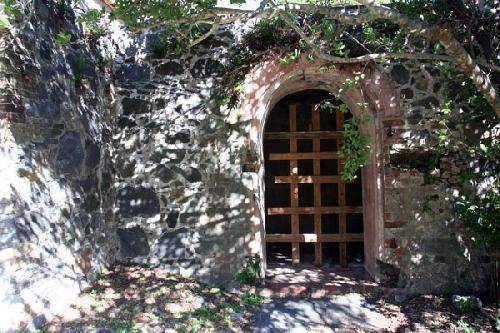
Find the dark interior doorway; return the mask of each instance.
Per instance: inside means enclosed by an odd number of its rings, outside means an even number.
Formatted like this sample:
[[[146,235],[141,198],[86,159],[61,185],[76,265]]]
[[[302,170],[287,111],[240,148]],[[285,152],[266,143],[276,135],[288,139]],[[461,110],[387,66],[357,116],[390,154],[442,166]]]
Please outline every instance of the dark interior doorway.
[[[344,121],[353,116],[349,113],[322,109],[321,102],[328,99],[338,106],[342,103],[328,92],[321,90],[307,90],[286,96],[271,111],[266,124],[264,138],[265,176],[266,241],[267,260],[268,264],[313,263],[317,265],[340,266],[363,264],[363,234],[362,185],[360,173],[354,182],[344,182],[341,177],[343,159],[337,154],[342,144]]]

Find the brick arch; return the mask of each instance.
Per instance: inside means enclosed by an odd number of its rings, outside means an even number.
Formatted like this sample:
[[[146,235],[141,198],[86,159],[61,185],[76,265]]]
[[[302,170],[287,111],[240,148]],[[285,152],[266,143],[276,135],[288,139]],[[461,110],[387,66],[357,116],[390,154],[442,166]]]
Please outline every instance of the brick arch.
[[[265,247],[264,236],[265,230],[264,197],[264,171],[263,134],[267,118],[276,103],[289,94],[309,89],[321,89],[335,94],[347,78],[353,78],[356,72],[362,72],[366,75],[357,87],[348,90],[342,100],[348,105],[353,114],[359,114],[366,111],[361,110],[357,103],[368,103],[368,111],[371,116],[369,122],[361,129],[372,137],[372,152],[368,165],[362,169],[364,220],[365,268],[374,277],[378,276],[377,261],[383,259],[384,239],[384,230],[383,155],[383,122],[388,119],[395,118],[401,115],[399,97],[390,80],[374,64],[327,66],[320,62],[310,62],[304,59],[286,67],[280,66],[276,59],[260,63],[245,78],[245,91],[238,114],[249,123],[249,146],[253,147],[257,162],[256,168],[257,177],[253,195],[255,199],[254,226],[255,246],[253,251],[265,258]],[[263,260],[263,270],[265,267],[265,260]]]

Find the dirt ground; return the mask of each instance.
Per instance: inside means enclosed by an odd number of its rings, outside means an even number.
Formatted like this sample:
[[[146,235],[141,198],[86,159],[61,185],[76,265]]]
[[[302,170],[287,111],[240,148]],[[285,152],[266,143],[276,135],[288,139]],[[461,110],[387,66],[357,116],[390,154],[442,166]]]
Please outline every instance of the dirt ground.
[[[229,293],[220,289],[202,285],[191,279],[181,277],[161,270],[138,267],[117,266],[101,275],[91,288],[81,295],[78,301],[65,317],[52,318],[40,332],[90,332],[94,333],[123,332],[254,332],[254,318],[262,303],[272,303],[274,299],[260,296],[249,292]],[[385,293],[373,291],[361,296],[390,322],[384,332],[495,332],[497,308],[491,305],[486,305],[480,310],[469,312],[462,312],[454,308],[448,296],[424,295],[410,299],[398,304]],[[349,332],[370,332],[370,330],[347,326],[342,328],[333,328],[328,331]]]

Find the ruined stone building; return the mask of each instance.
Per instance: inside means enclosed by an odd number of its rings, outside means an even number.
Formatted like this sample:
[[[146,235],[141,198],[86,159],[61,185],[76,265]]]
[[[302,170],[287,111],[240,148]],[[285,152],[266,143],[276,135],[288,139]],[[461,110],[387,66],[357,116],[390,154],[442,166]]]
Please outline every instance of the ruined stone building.
[[[325,66],[320,62],[300,60],[287,66],[279,65],[277,57],[269,57],[253,65],[243,78],[239,100],[235,108],[217,105],[212,96],[222,84],[235,45],[244,33],[240,25],[222,26],[213,37],[184,54],[159,57],[151,50],[158,33],[129,34],[113,22],[112,32],[96,41],[87,41],[71,7],[61,14],[55,1],[37,0],[16,28],[2,34],[0,116],[0,314],[15,313],[29,319],[40,313],[63,311],[69,296],[78,294],[104,267],[120,262],[160,266],[214,285],[227,285],[252,254],[260,255],[263,272],[267,264],[315,263],[326,266],[363,266],[375,280],[415,293],[461,290],[480,292],[490,288],[491,260],[480,247],[471,247],[453,215],[450,199],[456,186],[460,186],[459,166],[441,161],[441,176],[448,181],[427,183],[423,180],[435,125],[433,117],[443,98],[444,79],[439,70],[417,60],[357,65]],[[334,98],[343,81],[362,69],[365,75],[358,85],[342,98],[354,115],[364,113],[370,116],[362,131],[370,134],[372,151],[368,162],[354,182],[342,181],[339,171],[343,163],[337,152],[341,144],[344,114],[321,111],[318,105],[325,98]],[[62,45],[56,43],[56,35],[64,27],[74,42]]]

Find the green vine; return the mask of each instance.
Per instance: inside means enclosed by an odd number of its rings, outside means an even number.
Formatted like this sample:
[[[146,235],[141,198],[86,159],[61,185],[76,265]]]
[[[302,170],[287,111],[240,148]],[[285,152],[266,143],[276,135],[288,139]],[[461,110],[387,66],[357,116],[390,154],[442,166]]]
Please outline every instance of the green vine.
[[[360,117],[353,116],[344,122],[344,141],[339,153],[340,157],[345,158],[344,167],[342,171],[342,179],[349,181],[356,179],[358,170],[362,167],[367,164],[369,154],[371,151],[370,147],[371,139],[370,135],[365,133],[360,132],[360,126],[368,121],[368,117],[363,115]]]
[[[363,133],[360,129],[362,125],[366,124],[370,119],[365,113],[358,116],[349,114],[349,106],[343,103],[337,106],[333,101],[326,100],[321,103],[322,110],[328,110],[331,112],[338,111],[349,117],[344,122],[344,140],[338,155],[344,159],[344,167],[342,171],[342,180],[351,181],[357,178],[357,174],[360,169],[367,164],[369,156],[371,152],[371,137],[368,133]],[[346,78],[337,92],[338,99],[343,99],[347,91],[358,86],[362,79],[364,79],[364,74],[360,72],[356,72],[353,78]],[[358,103],[357,106],[363,111],[368,108],[368,103]]]
[[[326,100],[321,103],[321,109],[330,111],[331,112],[338,111],[349,117],[344,122],[344,140],[338,155],[344,159],[344,166],[342,172],[342,180],[351,181],[357,178],[357,174],[361,167],[365,166],[367,164],[369,155],[371,152],[370,142],[371,144],[371,138],[369,134],[360,131],[360,127],[368,121],[369,117],[363,114],[359,116],[351,115],[349,111],[349,107],[344,103],[337,105],[330,100]],[[362,109],[366,109],[367,105],[361,102],[358,106]],[[348,80],[346,86],[352,87],[355,86],[350,83],[355,81]]]
[[[472,189],[462,191],[461,195],[454,200],[455,214],[471,234],[473,240],[493,245],[500,243],[500,177],[500,150],[498,133],[495,137],[495,127],[499,125],[494,110],[470,79],[462,73],[448,65],[442,64],[436,66],[447,78],[445,89],[446,98],[443,102],[443,106],[439,111],[439,116],[437,130],[438,142],[435,148],[439,158],[446,157],[452,161],[466,161],[468,166],[459,176],[463,183],[472,185]],[[469,126],[475,123],[481,125],[483,135],[479,135],[477,141],[471,142],[462,137],[453,136],[452,126]]]

